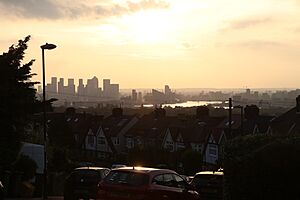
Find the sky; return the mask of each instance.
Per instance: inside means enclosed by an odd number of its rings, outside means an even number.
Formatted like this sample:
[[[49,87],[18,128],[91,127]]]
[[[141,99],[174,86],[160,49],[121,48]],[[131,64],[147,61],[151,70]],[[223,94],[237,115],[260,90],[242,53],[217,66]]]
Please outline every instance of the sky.
[[[110,78],[113,83],[119,83],[121,88],[162,88],[166,83],[175,88],[299,88],[300,60],[300,0],[146,0],[0,0],[0,52],[6,52],[11,45],[28,35],[32,36],[24,61],[36,60],[31,70],[38,75],[32,79],[41,82],[41,51],[40,46],[46,42],[56,44],[57,49],[46,51],[46,77],[48,83],[52,77],[74,78],[77,84],[79,78],[87,79],[97,76],[100,81],[105,78]]]

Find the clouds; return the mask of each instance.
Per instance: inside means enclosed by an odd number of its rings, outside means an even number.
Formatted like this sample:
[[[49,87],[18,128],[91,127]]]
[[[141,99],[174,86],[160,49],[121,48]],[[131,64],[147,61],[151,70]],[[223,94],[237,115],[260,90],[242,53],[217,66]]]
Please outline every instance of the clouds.
[[[261,18],[257,17],[255,18],[251,18],[240,20],[234,21],[230,21],[232,22],[227,23],[227,27],[223,29],[222,30],[222,31],[239,30],[243,30],[248,28],[252,28],[257,26],[264,25],[270,23],[274,21],[271,17],[265,17]]]
[[[98,2],[73,0],[64,1],[52,0],[0,0],[0,9],[1,13],[5,13],[6,15],[26,18],[41,19],[56,19],[67,18],[90,17],[100,18],[104,17],[117,16],[133,13],[143,10],[156,9],[165,9],[169,7],[168,3],[162,0],[142,0],[137,2],[129,1],[122,4],[118,4],[110,2],[103,4],[103,0]],[[102,1],[102,5],[98,3]]]
[[[1,11],[9,15],[16,15],[21,17],[30,18],[48,18],[53,19],[62,17],[63,11],[59,6],[57,6],[55,2],[50,0],[0,0]]]
[[[270,49],[288,47],[288,45],[284,43],[274,41],[264,40],[251,40],[249,41],[241,42],[237,44],[233,45],[235,46],[247,48],[254,49]]]

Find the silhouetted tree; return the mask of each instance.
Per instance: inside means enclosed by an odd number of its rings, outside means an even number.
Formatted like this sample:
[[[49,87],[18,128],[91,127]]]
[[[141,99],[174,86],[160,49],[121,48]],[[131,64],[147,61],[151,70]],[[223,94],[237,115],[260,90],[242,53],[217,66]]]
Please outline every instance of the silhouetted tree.
[[[35,110],[35,105],[37,101],[35,95],[37,90],[33,87],[36,83],[29,80],[35,74],[31,73],[31,67],[34,61],[35,60],[30,60],[28,63],[22,64],[25,52],[27,48],[27,43],[30,39],[29,35],[22,40],[19,40],[17,45],[13,45],[9,48],[8,52],[4,52],[0,57],[0,129],[0,166],[5,167],[15,160],[17,154],[19,149],[21,136],[24,131],[24,127],[28,121],[29,117]]]
[[[195,173],[200,171],[202,166],[202,157],[201,153],[190,150],[186,150],[183,154],[182,156],[182,160],[184,169],[186,175],[194,175]]]
[[[16,162],[14,166],[15,170],[23,173],[22,175],[22,179],[24,180],[28,180],[34,177],[36,172],[37,166],[36,162],[30,158],[31,157],[25,155],[21,155]]]

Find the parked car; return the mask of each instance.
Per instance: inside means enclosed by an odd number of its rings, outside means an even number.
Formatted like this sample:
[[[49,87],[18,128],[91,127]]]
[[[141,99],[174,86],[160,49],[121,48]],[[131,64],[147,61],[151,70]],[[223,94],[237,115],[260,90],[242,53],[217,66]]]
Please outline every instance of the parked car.
[[[191,185],[195,187],[196,191],[200,194],[201,197],[210,197],[214,199],[223,199],[223,179],[224,173],[219,171],[218,172],[210,171],[202,171],[204,172],[200,172],[195,175],[191,183]]]
[[[100,181],[104,179],[107,174],[109,173],[110,169],[106,168],[96,167],[79,167],[81,168],[76,168],[67,178],[65,182],[64,189],[64,199],[67,200],[73,200],[82,198],[86,199],[90,198],[94,198],[95,199],[97,195],[97,186]]]
[[[111,167],[111,169],[122,168],[122,167],[126,167],[126,165],[124,164],[113,164]]]
[[[123,168],[111,170],[104,180],[99,184],[98,189],[98,199],[105,200],[163,200],[194,200],[199,198],[198,193],[194,190],[192,186],[187,183],[182,177],[175,172],[171,170],[165,169],[160,169],[140,167],[125,167]]]

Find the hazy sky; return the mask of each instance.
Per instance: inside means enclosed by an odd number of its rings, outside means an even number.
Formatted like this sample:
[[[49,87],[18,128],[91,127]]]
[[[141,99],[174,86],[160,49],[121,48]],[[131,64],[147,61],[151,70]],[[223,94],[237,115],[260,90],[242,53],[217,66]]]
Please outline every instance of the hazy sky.
[[[300,87],[300,59],[300,0],[129,0],[125,1],[117,0],[0,0],[0,49],[1,53],[7,50],[9,46],[27,35],[32,36],[25,60],[36,59],[33,68],[33,72],[37,73],[36,80],[41,80],[41,53],[40,46],[46,42],[57,44],[57,49],[46,52],[46,69],[48,82],[51,76],[76,78],[76,84],[78,78],[92,78],[95,74],[99,79],[110,78],[114,82],[119,83],[122,88],[161,88],[166,84],[178,88],[217,87],[221,88],[264,87]]]

